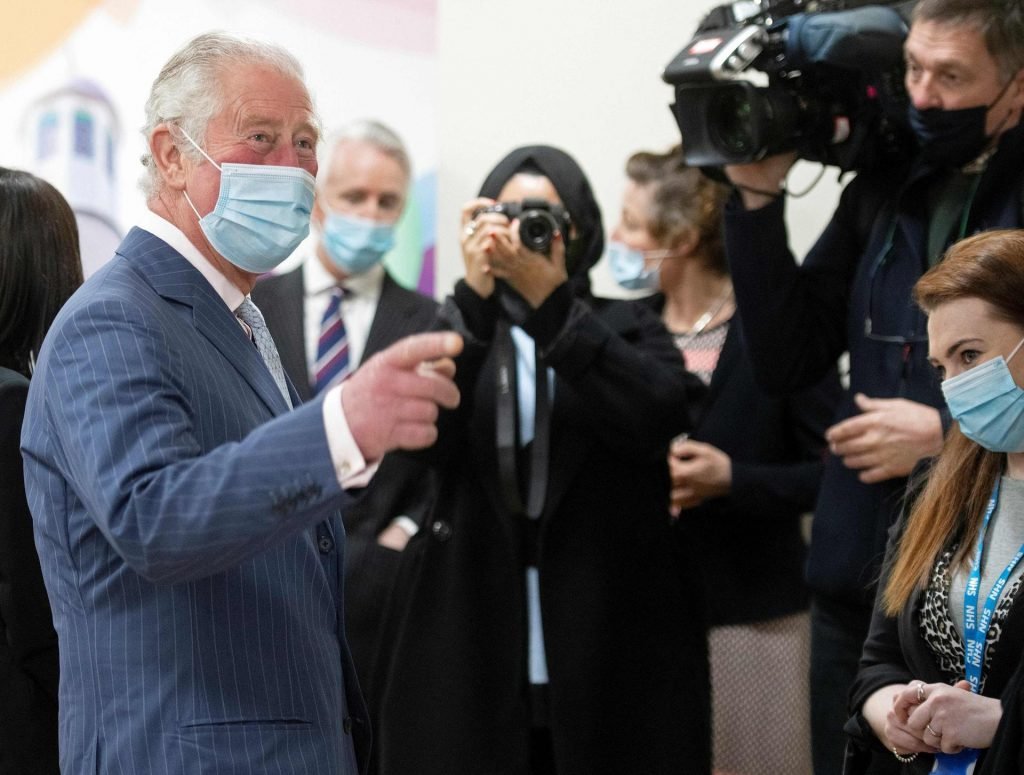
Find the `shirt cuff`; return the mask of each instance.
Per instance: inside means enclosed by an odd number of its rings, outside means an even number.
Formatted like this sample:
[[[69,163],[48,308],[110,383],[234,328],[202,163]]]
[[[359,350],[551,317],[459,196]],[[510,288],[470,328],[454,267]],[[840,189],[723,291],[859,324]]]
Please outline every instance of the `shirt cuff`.
[[[345,489],[365,486],[376,471],[379,463],[368,464],[361,453],[349,427],[342,405],[342,393],[344,382],[328,390],[322,403],[322,409],[325,431],[332,463],[340,486]]]

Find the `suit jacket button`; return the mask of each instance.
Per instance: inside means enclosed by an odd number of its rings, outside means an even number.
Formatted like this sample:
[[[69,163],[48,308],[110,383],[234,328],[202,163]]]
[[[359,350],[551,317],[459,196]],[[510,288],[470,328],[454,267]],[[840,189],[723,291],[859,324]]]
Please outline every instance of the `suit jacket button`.
[[[452,527],[448,522],[441,520],[437,520],[432,523],[431,530],[434,537],[441,542],[446,542],[452,537]]]
[[[343,730],[346,735],[350,735],[352,730],[353,722],[351,717],[346,716],[343,720]]]
[[[326,554],[332,551],[334,547],[334,543],[330,537],[326,535],[323,535],[319,538],[318,543],[319,549],[322,554]]]

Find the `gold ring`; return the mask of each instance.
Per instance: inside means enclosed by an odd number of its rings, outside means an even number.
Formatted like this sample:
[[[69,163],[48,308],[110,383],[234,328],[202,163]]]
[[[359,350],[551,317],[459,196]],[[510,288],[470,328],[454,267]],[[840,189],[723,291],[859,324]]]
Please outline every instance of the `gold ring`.
[[[933,728],[931,728],[930,724],[926,724],[925,729],[932,735],[937,738],[941,739],[941,734],[936,732]]]

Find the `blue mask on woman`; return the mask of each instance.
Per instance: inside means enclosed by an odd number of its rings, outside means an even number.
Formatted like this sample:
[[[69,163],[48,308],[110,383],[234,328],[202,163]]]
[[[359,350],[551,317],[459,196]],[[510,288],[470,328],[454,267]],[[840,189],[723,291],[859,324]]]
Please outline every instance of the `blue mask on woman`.
[[[213,210],[201,217],[185,191],[185,197],[195,213],[205,236],[215,250],[234,265],[246,271],[259,274],[273,270],[291,254],[308,234],[314,195],[315,178],[308,172],[296,167],[231,163],[217,164],[182,130],[185,136],[221,173],[219,197]]]
[[[1007,365],[1024,343],[1023,338],[1006,359],[998,356],[974,368],[942,382],[941,387],[953,419],[958,421],[962,433],[986,449],[995,452],[1024,452],[1024,390],[1017,386]]]
[[[322,241],[329,257],[336,266],[348,275],[357,275],[365,272],[380,262],[384,256],[395,244],[395,225],[350,216],[327,210],[323,225]]]
[[[608,245],[608,255],[610,270],[613,277],[620,286],[628,290],[658,290],[660,286],[660,260],[670,255],[670,251],[643,251],[632,248],[619,241],[611,240]],[[645,258],[658,260],[651,268],[647,268]]]

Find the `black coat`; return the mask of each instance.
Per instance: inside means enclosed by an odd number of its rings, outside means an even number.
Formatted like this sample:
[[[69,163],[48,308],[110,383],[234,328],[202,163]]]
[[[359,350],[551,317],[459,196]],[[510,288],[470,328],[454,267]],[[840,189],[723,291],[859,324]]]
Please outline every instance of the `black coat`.
[[[550,726],[559,775],[706,772],[710,767],[708,675],[702,602],[694,566],[675,540],[667,515],[667,442],[688,427],[687,406],[701,385],[683,370],[679,354],[657,317],[640,303],[572,298],[565,283],[544,304],[524,327],[538,344],[543,362],[556,372],[548,495],[540,521],[536,554],[549,678]],[[490,342],[476,337],[466,322],[475,295],[461,282],[441,313],[468,341],[456,374],[463,404],[443,418],[441,442],[430,455],[441,472],[440,495],[430,518],[403,553],[400,582],[409,606],[389,616],[396,659],[384,667],[384,705],[377,731],[382,775],[526,774],[528,743],[525,517],[512,515],[499,494],[495,428],[496,359]]]
[[[29,383],[23,376],[5,368],[0,368],[0,775],[32,775],[36,773],[57,773],[57,702],[59,670],[57,640],[34,541],[32,520],[25,498],[22,460],[19,448],[21,428]]]
[[[813,508],[822,475],[825,446],[822,434],[831,422],[841,390],[836,369],[815,386],[783,396],[770,396],[757,386],[743,336],[738,314],[732,320],[707,392],[696,413],[692,439],[710,444],[731,456],[732,486],[729,495],[712,499],[682,513],[678,522],[680,539],[690,545],[702,568],[710,626],[770,620],[806,609],[809,596],[804,578],[806,546],[801,529],[801,518]],[[650,305],[659,313],[665,304],[663,295],[651,296]]]

